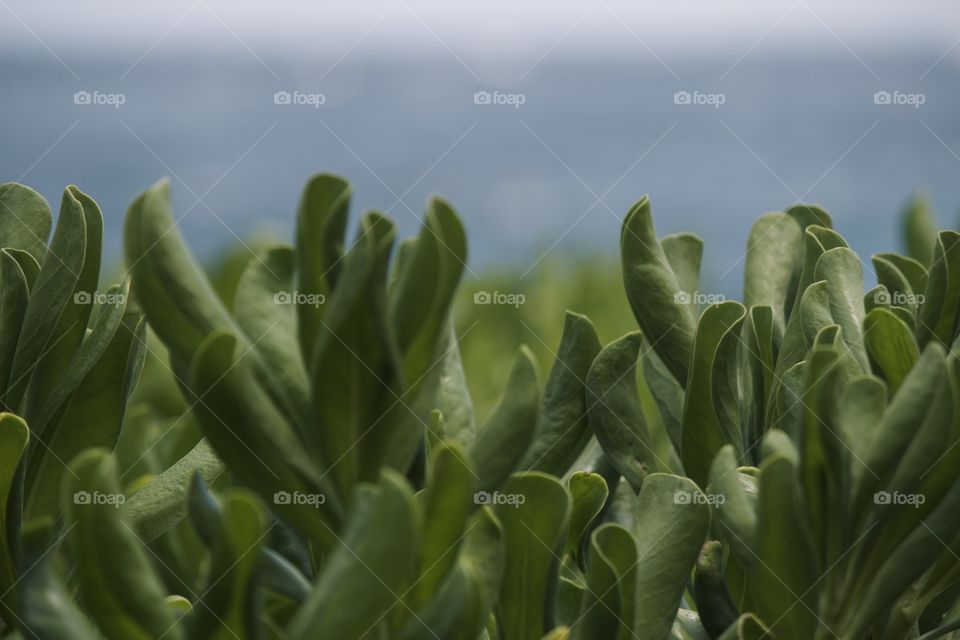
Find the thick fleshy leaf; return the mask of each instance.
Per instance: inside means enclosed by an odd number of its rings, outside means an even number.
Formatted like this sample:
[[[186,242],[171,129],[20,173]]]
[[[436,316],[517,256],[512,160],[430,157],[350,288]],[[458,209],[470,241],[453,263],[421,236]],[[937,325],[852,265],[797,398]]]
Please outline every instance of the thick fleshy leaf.
[[[637,331],[626,335],[606,346],[599,354],[590,368],[586,382],[587,390],[587,403],[590,426],[607,456],[616,468],[637,491],[646,475],[666,465],[658,461],[651,444],[636,388],[636,363],[643,336]]]
[[[375,214],[368,214],[363,221],[359,238],[345,259],[338,289],[331,298],[319,326],[311,366],[312,394],[311,402],[316,424],[313,438],[342,501],[348,502],[358,481],[375,481],[383,464],[390,464],[402,472],[406,470],[423,429],[423,424],[399,420],[398,415],[404,411],[398,364],[391,343],[385,315],[387,263],[396,228],[387,219]]]
[[[521,465],[524,469],[543,471],[558,476],[563,476],[583,450],[591,436],[587,411],[586,381],[590,367],[602,347],[594,326],[587,317],[567,311],[565,317],[563,333],[554,364],[547,379],[540,418],[534,438]]]
[[[74,602],[73,597],[68,590],[64,580],[58,573],[50,527],[38,523],[25,529],[23,533],[25,551],[30,568],[23,577],[19,585],[22,606],[17,617],[10,616],[10,626],[24,625],[29,630],[32,637],[65,640],[94,640],[101,637],[88,619]],[[7,613],[6,608],[4,614],[6,620]],[[169,637],[178,637],[171,633]]]
[[[683,291],[678,278],[671,267],[654,229],[648,197],[645,197],[632,207],[623,222],[620,240],[624,284],[629,302],[639,325],[663,362],[681,385],[685,385],[688,378],[688,369],[697,319],[695,309],[690,303],[694,292]]]
[[[467,519],[474,507],[476,479],[465,452],[458,445],[443,443],[432,452],[427,485],[420,502],[423,516],[418,578],[409,597],[410,606],[415,612],[421,610],[431,598],[435,595],[457,561]]]
[[[761,305],[770,307],[773,312],[773,320],[777,335],[782,336],[786,323],[788,306],[792,306],[803,265],[803,230],[794,217],[783,213],[770,213],[759,218],[752,228],[748,238],[744,276],[744,305],[748,308]]]
[[[717,452],[725,444],[733,444],[739,452],[742,445],[735,387],[735,366],[740,330],[745,314],[744,306],[731,301],[708,307],[704,312],[697,329],[689,380],[687,381],[683,420],[682,450],[681,455],[685,469],[689,476],[702,487],[706,486],[710,465]]]
[[[724,569],[724,551],[720,542],[712,540],[704,544],[697,561],[694,579],[694,595],[701,623],[711,637],[717,637],[737,620],[738,611],[726,584]]]
[[[84,206],[69,187],[64,193],[56,228],[49,248],[41,263],[41,270],[33,287],[25,313],[15,355],[12,363],[5,405],[12,409],[19,409],[32,376],[52,337],[57,333],[61,316],[68,305],[74,304],[73,294],[83,271],[87,235]],[[60,328],[61,333],[67,330],[74,333],[75,325]],[[79,335],[83,337],[82,326]]]
[[[103,218],[98,206],[93,200],[73,186],[66,189],[81,206],[84,220],[84,259],[74,287],[61,313],[57,324],[36,364],[35,373],[29,385],[23,414],[35,430],[41,431],[45,426],[35,419],[37,408],[45,405],[50,397],[55,395],[65,369],[73,365],[74,356],[85,339],[88,323],[93,309],[100,276],[100,256],[102,248]],[[127,297],[125,287],[122,292],[113,287],[106,294],[107,305],[125,306]]]
[[[724,539],[742,567],[748,568],[753,565],[755,558],[754,552],[756,529],[756,488],[753,478],[747,478],[739,472],[735,449],[729,444],[720,449],[711,466],[709,491],[711,495],[723,496],[722,502],[718,500],[714,511],[717,521],[716,529]]]
[[[858,255],[848,248],[840,247],[826,251],[818,260],[815,269],[815,280],[827,282],[826,292],[829,302],[830,314],[835,324],[841,327],[843,340],[849,353],[860,366],[863,372],[869,372],[869,365],[862,337],[864,315],[862,266]]]
[[[717,639],[720,640],[771,640],[775,638],[767,627],[753,614],[748,613],[743,615]]]
[[[822,574],[817,555],[814,551],[810,533],[800,509],[795,464],[779,454],[764,460],[761,467],[757,530],[755,548],[757,561],[749,578],[750,611],[755,612],[761,619],[775,621],[770,628],[777,640],[809,640],[814,637],[818,623],[816,616],[818,597],[816,582]],[[790,549],[790,553],[784,553],[783,549]]]
[[[935,340],[946,346],[950,345],[956,335],[958,309],[960,309],[960,234],[953,231],[943,231],[938,235],[933,251],[933,260],[929,268],[927,287],[924,293],[924,300],[918,312],[916,332],[918,344],[924,349],[929,341]]]
[[[864,338],[870,357],[875,364],[879,374],[886,380],[890,387],[891,395],[896,393],[902,384],[904,379],[919,358],[919,349],[910,327],[892,312],[881,307],[869,312],[864,321]]]
[[[26,508],[30,515],[49,514],[56,508],[56,497],[63,473],[63,461],[72,459],[86,448],[94,447],[113,448],[119,437],[128,400],[140,376],[146,351],[146,322],[139,313],[126,313],[111,319],[112,311],[102,311],[92,333],[76,352],[64,384],[76,385],[63,407],[59,420],[44,430],[39,437],[45,438],[45,447],[34,452],[27,473],[29,492]],[[59,402],[60,395],[58,391],[51,396],[51,402]],[[75,381],[72,374],[83,376]],[[46,414],[40,413],[41,425]]]
[[[202,439],[194,448],[162,473],[155,477],[126,501],[122,508],[125,517],[139,537],[149,543],[176,525],[187,514],[187,496],[192,478],[198,473],[207,483],[211,483],[224,471],[224,465],[206,439]]]
[[[534,355],[525,347],[521,347],[516,357],[501,400],[494,412],[482,428],[470,453],[473,465],[479,478],[478,487],[481,491],[493,491],[517,468],[530,445],[536,429],[539,412],[539,376]]]
[[[572,507],[569,530],[563,554],[579,557],[582,541],[603,509],[609,494],[607,485],[602,476],[589,472],[576,472],[568,479],[567,484],[572,500]]]
[[[597,528],[591,536],[587,560],[587,584],[579,616],[573,626],[571,636],[577,640],[624,640],[633,636],[636,579],[637,545],[629,532],[618,524],[608,523]]]
[[[95,449],[85,452],[70,464],[72,474],[66,476],[64,502],[69,540],[82,598],[104,636],[112,640],[149,639],[159,637],[180,637],[170,612],[164,605],[163,587],[151,564],[146,548],[124,520],[118,507],[123,498],[118,482],[116,461],[109,453]]]
[[[17,566],[18,559],[12,555],[18,547],[17,535],[20,525],[19,521],[20,511],[16,504],[17,496],[11,494],[16,484],[18,467],[29,442],[29,430],[25,422],[16,415],[4,412],[0,414],[0,587],[2,595],[2,616],[4,620],[16,622],[9,612],[20,609],[16,606],[17,593],[13,590],[18,577]],[[12,522],[9,519],[12,514],[18,521]]]
[[[214,333],[200,346],[191,365],[190,388],[202,401],[194,405],[194,411],[204,433],[218,455],[232,472],[235,479],[257,491],[262,499],[272,503],[275,512],[318,544],[327,545],[333,542],[332,531],[337,529],[339,518],[339,502],[328,481],[322,479],[316,464],[308,458],[293,431],[255,380],[255,372],[247,358],[249,352],[237,352],[238,346],[235,337],[225,333]],[[289,500],[279,501],[275,497],[285,493],[291,496],[298,492],[309,495],[323,494],[325,502],[314,509],[301,509]]]
[[[676,276],[682,291],[691,293],[699,291],[700,270],[703,248],[703,243],[702,239],[691,233],[682,232],[665,236],[660,239],[660,243],[669,264]],[[697,303],[691,297],[689,304],[694,305]]]
[[[443,353],[436,348],[447,328],[449,308],[464,268],[467,255],[465,232],[457,215],[450,204],[435,196],[428,203],[422,229],[407,253],[391,291],[389,305],[389,316],[402,358],[403,380],[416,392],[422,377]]]
[[[570,513],[570,497],[566,489],[554,477],[538,472],[524,472],[513,475],[499,490],[509,500],[495,506],[495,512],[504,529],[505,568],[499,599],[499,617],[503,640],[524,640],[538,637],[553,626],[549,618],[553,608],[550,599],[559,564],[559,554],[565,539]]]
[[[740,419],[742,440],[741,447],[749,461],[753,463],[759,462],[756,444],[760,441],[765,428],[765,418],[770,397],[774,384],[775,340],[772,309],[766,306],[750,307],[742,326],[738,357],[740,365],[738,371],[741,394]]]
[[[304,296],[312,296],[316,299],[329,297],[341,268],[345,230],[349,211],[351,188],[346,180],[332,174],[319,174],[309,180],[302,195],[297,215],[296,246],[295,258],[297,269],[296,279],[297,293]],[[303,362],[311,363],[317,334],[325,311],[323,305],[297,304],[296,309],[300,350]]]
[[[355,500],[351,518],[338,546],[334,548],[313,591],[297,612],[289,626],[287,635],[290,640],[311,640],[318,637],[341,638],[345,640],[358,640],[374,633],[384,622],[385,615],[397,603],[412,579],[416,569],[417,555],[409,551],[419,546],[416,516],[412,493],[403,478],[386,469],[378,485],[361,485]]]
[[[281,246],[271,248],[250,261],[238,283],[234,301],[234,313],[237,323],[268,362],[280,386],[304,412],[309,394],[306,369],[297,338],[297,311],[303,306],[322,306],[329,297],[310,296],[303,291],[295,291],[294,272],[296,256],[290,247]]]
[[[410,619],[403,631],[395,636],[399,640],[417,640],[436,636],[452,640],[477,640],[489,617],[497,596],[503,570],[502,529],[490,509],[479,509],[468,524],[463,543],[455,565],[435,597],[417,616]]]
[[[260,625],[258,599],[255,591],[257,570],[263,560],[263,547],[267,531],[265,516],[253,497],[242,490],[231,489],[222,496],[222,519],[218,520],[211,548],[210,567],[206,585],[192,615],[191,624],[191,636],[217,640],[257,637]]]
[[[804,259],[799,282],[796,291],[796,296],[791,307],[791,316],[798,307],[808,287],[815,282],[814,271],[820,256],[828,250],[840,247],[847,247],[846,241],[836,232],[830,228],[815,223],[805,227],[803,236],[804,244]]]
[[[49,235],[52,223],[52,213],[49,205],[42,196],[28,187],[17,183],[0,184],[0,247],[18,249],[28,252],[38,263],[43,259],[46,249],[46,241]]]
[[[656,473],[648,475],[638,496],[636,517],[632,532],[637,542],[636,597],[633,637],[643,640],[662,640],[669,632],[683,593],[710,525],[710,510],[705,496],[691,480],[672,475]]]
[[[10,374],[24,317],[29,302],[29,285],[21,266],[9,250],[3,248],[0,252],[0,321],[0,398],[6,398]]]

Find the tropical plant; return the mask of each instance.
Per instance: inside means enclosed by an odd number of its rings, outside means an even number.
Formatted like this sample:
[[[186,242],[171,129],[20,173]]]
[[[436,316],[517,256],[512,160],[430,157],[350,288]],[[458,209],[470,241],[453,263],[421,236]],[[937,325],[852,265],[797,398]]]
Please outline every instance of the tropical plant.
[[[955,350],[960,288],[960,235],[952,231],[931,233],[929,221],[914,205],[906,215],[909,245],[920,260],[890,252],[871,259],[879,284],[864,295],[861,261],[832,226],[830,217],[820,208],[798,204],[782,213],[764,215],[752,228],[746,252],[744,304],[726,301],[698,309],[697,276],[702,243],[688,234],[656,238],[648,200],[643,199],[624,220],[621,245],[626,291],[649,347],[641,356],[643,379],[653,395],[685,473],[706,491],[715,516],[694,580],[693,599],[706,633],[715,638],[744,612],[756,615],[776,638],[806,640],[813,638],[908,638],[939,624],[955,603],[960,589],[960,562],[957,557],[960,487],[956,471],[960,454],[960,378]],[[643,487],[645,474],[663,464],[651,447],[634,394],[617,421],[591,421],[612,462],[628,481]],[[625,350],[624,367],[632,359],[641,340],[627,336],[604,351]]]
[[[176,229],[165,181],[140,194],[128,211],[124,240],[133,293],[161,345],[150,347],[153,377],[114,452],[123,407],[147,346],[141,321],[126,313],[140,338],[88,376],[102,402],[88,408],[79,389],[55,415],[84,417],[69,430],[69,472],[59,473],[60,503],[46,488],[5,533],[4,549],[11,557],[9,624],[22,638],[373,638],[731,640],[838,638],[864,640],[951,637],[960,615],[960,488],[953,470],[960,461],[960,362],[955,355],[960,294],[960,233],[933,231],[932,218],[920,200],[909,206],[904,225],[912,257],[881,253],[872,260],[879,284],[864,295],[862,265],[822,209],[804,204],[760,218],[748,238],[743,305],[699,291],[702,242],[690,233],[657,238],[647,198],[624,218],[620,252],[627,299],[640,328],[604,346],[589,318],[568,311],[557,341],[544,385],[532,352],[521,346],[490,417],[477,423],[451,312],[466,260],[466,236],[454,209],[439,197],[429,200],[419,234],[394,248],[394,224],[376,212],[362,216],[353,242],[345,241],[351,190],[343,179],[323,174],[310,180],[300,201],[294,245],[269,246],[252,256],[233,291],[217,291],[193,259]],[[1,259],[23,263],[23,230],[7,220]],[[48,414],[27,400],[4,406],[39,425]],[[21,398],[41,397],[50,377],[34,375]],[[3,413],[0,434],[26,433],[22,419]],[[58,244],[63,213],[48,256],[76,249],[79,235]],[[20,475],[17,438],[0,450]],[[35,194],[14,186],[12,202],[36,202]],[[62,298],[87,291],[75,283],[56,287]],[[96,319],[75,353],[98,336]],[[7,273],[4,269],[2,318],[7,319]],[[45,258],[28,300],[38,297]],[[176,385],[184,402],[169,398]]]
[[[90,446],[113,448],[119,434],[125,405],[142,365],[145,324],[141,315],[127,304],[128,283],[116,285],[103,292],[98,292],[103,219],[95,202],[72,185],[64,191],[56,227],[48,243],[52,222],[51,208],[40,195],[20,184],[0,184],[0,425],[0,616],[8,627],[18,626],[23,611],[16,586],[31,565],[20,534],[27,520],[55,517],[59,512],[59,492],[67,461]]]

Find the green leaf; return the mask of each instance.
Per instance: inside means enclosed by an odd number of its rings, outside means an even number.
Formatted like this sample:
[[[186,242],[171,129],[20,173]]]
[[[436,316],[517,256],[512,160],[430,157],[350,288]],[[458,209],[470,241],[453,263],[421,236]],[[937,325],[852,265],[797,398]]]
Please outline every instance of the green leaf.
[[[827,227],[814,222],[804,228],[804,260],[794,302],[791,306],[791,318],[801,302],[807,288],[815,282],[814,272],[817,262],[822,254],[831,249],[841,247],[847,247],[847,243],[838,233]]]
[[[0,323],[0,398],[6,401],[11,370],[24,317],[29,302],[29,284],[19,263],[8,249],[1,249],[0,254]]]
[[[685,385],[688,378],[688,369],[697,319],[695,309],[685,301],[695,292],[683,292],[678,278],[671,267],[656,234],[652,220],[649,199],[645,197],[632,207],[623,222],[620,241],[624,283],[628,299],[638,323],[660,358],[681,385]]]
[[[0,415],[0,588],[3,595],[0,599],[3,619],[15,625],[15,619],[8,611],[18,611],[17,600],[17,593],[13,590],[18,578],[17,566],[19,559],[16,555],[18,544],[16,537],[20,528],[20,509],[17,503],[19,499],[14,492],[17,482],[17,471],[23,455],[27,448],[29,440],[29,430],[25,422],[17,416],[3,411]],[[9,520],[12,514],[16,520]]]
[[[918,312],[916,333],[918,345],[924,349],[929,341],[935,340],[946,346],[950,345],[956,335],[958,307],[960,309],[960,234],[952,231],[943,231],[938,235],[933,251],[933,261],[929,268],[927,287],[924,293],[924,300]]]
[[[700,270],[703,248],[703,243],[702,239],[691,233],[682,232],[665,236],[660,239],[660,243],[671,269],[675,273],[682,291],[692,293],[699,290]],[[696,304],[693,300],[689,304]]]
[[[430,474],[421,500],[423,519],[418,578],[409,597],[411,609],[416,613],[435,595],[457,561],[459,548],[464,535],[464,528],[475,501],[473,495],[476,479],[465,452],[458,445],[442,443],[431,453]],[[402,610],[405,616],[409,612]]]
[[[742,439],[739,429],[739,420],[735,384],[735,365],[741,327],[745,314],[745,308],[737,302],[730,301],[708,307],[702,315],[695,339],[690,377],[687,381],[683,420],[682,450],[681,455],[685,469],[689,476],[702,487],[706,486],[710,465],[717,452],[725,444],[732,444],[740,451]]]
[[[50,539],[51,533],[49,525],[37,522],[24,529],[23,536],[24,548],[29,561],[30,570],[25,573],[19,584],[19,589],[22,605],[16,617],[11,616],[10,627],[22,626],[27,628],[31,636],[39,638],[56,638],[60,640],[93,640],[100,637],[90,621],[79,609],[56,568],[56,545]],[[4,609],[5,620],[8,612]]]
[[[652,447],[637,393],[635,369],[642,336],[638,331],[626,335],[606,346],[597,357],[590,369],[586,380],[588,413],[590,426],[611,462],[633,487],[638,490],[647,474],[667,465],[658,461]]]
[[[590,367],[602,347],[594,326],[587,317],[567,311],[565,315],[563,334],[554,364],[548,377],[544,393],[542,410],[534,439],[521,464],[521,468],[542,471],[558,476],[564,475],[583,450],[591,436],[587,411],[586,381]]]
[[[720,640],[772,640],[775,638],[767,627],[753,614],[748,613],[743,615],[717,639]]]
[[[122,508],[125,517],[139,537],[146,542],[152,541],[179,523],[187,513],[187,497],[191,481],[195,474],[199,473],[206,482],[211,483],[224,471],[224,464],[217,456],[206,439],[201,439],[191,450],[166,470],[155,477],[126,501]]]
[[[75,327],[59,327],[60,318],[67,306],[73,304],[72,297],[83,270],[87,235],[84,206],[69,187],[64,193],[60,213],[51,244],[42,262],[40,272],[33,287],[25,313],[16,351],[11,369],[10,380],[4,404],[11,409],[19,409],[32,375],[53,338]]]
[[[773,311],[773,322],[777,336],[782,336],[785,329],[788,306],[792,306],[803,265],[804,244],[802,227],[792,216],[784,213],[769,213],[759,218],[754,224],[748,237],[744,277],[744,305],[748,308],[756,306],[769,306]]]
[[[345,640],[358,640],[376,632],[390,609],[399,602],[416,569],[417,557],[411,550],[419,547],[417,524],[412,493],[404,480],[394,472],[385,469],[379,485],[361,485],[355,500],[351,518],[338,546],[333,550],[313,591],[297,612],[288,628],[289,640],[311,640],[318,637],[341,638]]]
[[[325,547],[333,542],[332,531],[336,531],[340,507],[335,493],[321,477],[316,464],[309,458],[289,425],[279,413],[261,386],[257,384],[253,367],[247,358],[250,352],[236,353],[238,345],[232,334],[214,333],[198,349],[191,367],[190,388],[200,400],[193,409],[204,433],[217,454],[231,471],[235,479],[258,492],[262,499],[274,503],[274,511],[310,538],[315,543]],[[317,508],[304,509],[290,503],[279,503],[274,498],[278,492],[325,495],[325,502]]]
[[[46,243],[52,224],[52,213],[49,205],[43,197],[28,187],[15,183],[0,184],[0,247],[19,249],[27,252],[38,262],[42,261],[46,250]]]
[[[694,579],[694,595],[701,623],[711,637],[718,637],[730,626],[736,622],[738,611],[726,584],[724,570],[724,551],[721,543],[715,540],[710,540],[704,544],[697,561]]]
[[[118,317],[108,318],[114,311],[101,313],[95,328],[75,354],[63,387],[51,396],[51,403],[59,403],[61,390],[74,391],[63,405],[57,422],[44,430],[34,429],[45,441],[45,447],[34,449],[27,473],[28,498],[25,507],[30,516],[49,514],[56,509],[56,499],[64,469],[62,461],[72,459],[85,449],[92,447],[114,448],[119,437],[127,403],[142,370],[146,347],[146,323],[141,315],[118,309]],[[46,414],[42,412],[38,420],[43,425]]]
[[[639,494],[633,533],[638,545],[636,572],[636,601],[633,636],[641,640],[662,640],[669,632],[688,580],[708,531],[710,522],[710,510],[704,495],[691,480],[672,475],[656,473],[647,477]]]
[[[714,512],[718,523],[717,529],[742,567],[748,568],[753,565],[755,558],[754,552],[757,520],[755,501],[756,497],[756,488],[752,478],[748,478],[739,472],[735,449],[730,445],[725,445],[718,452],[710,468],[710,494],[723,496],[723,501],[718,503]]]
[[[341,177],[329,174],[319,174],[309,180],[302,195],[297,216],[295,261],[297,269],[296,286],[300,295],[329,297],[342,267],[344,237],[352,192],[348,182]],[[325,311],[323,305],[308,305],[298,304],[296,308],[300,352],[303,362],[312,362],[315,343]]]
[[[406,470],[423,430],[423,425],[398,420],[397,414],[405,410],[397,361],[391,345],[385,314],[387,262],[395,231],[394,227],[385,217],[369,213],[363,220],[359,238],[345,259],[338,289],[332,297],[318,330],[311,368],[312,390],[311,402],[316,425],[313,437],[341,500],[348,503],[358,481],[376,481],[382,465],[389,464],[401,472]],[[401,424],[406,426],[402,431],[396,427]]]
[[[438,592],[423,611],[409,621],[401,633],[396,636],[398,640],[417,640],[436,636],[452,640],[477,640],[487,621],[497,596],[503,570],[502,530],[499,523],[489,509],[480,509],[470,521],[455,565]]]
[[[217,521],[211,549],[210,568],[206,585],[194,610],[191,622],[191,636],[217,640],[257,637],[261,623],[257,597],[254,590],[257,571],[263,560],[264,542],[267,532],[265,516],[253,497],[242,490],[235,489],[226,491],[222,498],[222,518]]]
[[[138,196],[129,207],[126,219],[124,234],[126,260],[137,300],[144,310],[155,332],[176,357],[189,361],[207,335],[216,330],[230,331],[238,336],[242,335],[205,276],[185,246],[170,209],[169,182],[163,179]]]
[[[504,530],[505,567],[499,600],[499,617],[503,640],[522,640],[539,637],[552,626],[552,621],[545,619],[545,613],[553,610],[550,596],[558,569],[560,552],[565,539],[570,515],[570,497],[566,489],[555,478],[539,472],[525,472],[512,475],[499,492],[511,499],[512,504],[506,503],[497,504],[494,510]]]
[[[476,442],[471,450],[471,459],[479,477],[478,488],[482,491],[490,491],[498,487],[517,468],[530,445],[536,429],[539,412],[539,378],[535,356],[524,346],[518,351],[503,395],[498,406],[480,431]]]
[[[603,509],[609,494],[607,485],[603,477],[595,473],[579,471],[572,474],[566,483],[572,500],[572,507],[569,530],[563,554],[578,557],[582,541]]]
[[[301,412],[306,414],[309,395],[307,373],[297,338],[297,311],[303,306],[322,305],[328,298],[308,297],[301,291],[294,291],[294,271],[296,256],[290,247],[278,246],[265,251],[249,262],[238,283],[234,303],[234,314],[237,324],[255,344],[257,350],[269,364],[279,386]]]
[[[815,269],[815,280],[825,280],[830,312],[833,321],[841,327],[843,340],[847,348],[847,352],[853,357],[864,373],[870,370],[862,335],[863,320],[865,313],[863,303],[863,280],[860,260],[856,253],[846,247],[839,247],[825,252],[818,260]]]
[[[869,354],[879,373],[890,385],[891,394],[895,394],[902,384],[904,379],[919,358],[919,348],[909,327],[891,311],[882,308],[878,308],[871,311],[864,320],[864,338]]]
[[[66,476],[64,502],[69,540],[82,598],[106,638],[119,640],[150,639],[162,636],[177,638],[179,634],[169,610],[164,605],[163,587],[153,568],[142,543],[123,519],[118,507],[123,495],[118,484],[116,460],[103,450],[87,450],[70,464],[71,475]]]
[[[637,545],[629,532],[618,524],[608,523],[597,528],[591,536],[587,560],[587,587],[585,591],[579,617],[572,626],[571,637],[577,640],[606,640],[614,638],[624,640],[633,636],[636,579]]]
[[[740,407],[740,420],[742,436],[741,446],[747,458],[753,463],[759,463],[756,445],[761,439],[765,429],[765,419],[774,386],[775,340],[772,309],[767,306],[750,307],[742,326],[738,357],[741,364],[737,369],[742,397]]]
[[[442,354],[438,349],[438,344],[446,331],[449,309],[465,265],[467,251],[464,229],[452,206],[440,198],[434,197],[429,201],[421,230],[401,265],[391,292],[388,313],[402,358],[403,378],[415,393],[423,376]]]
[[[757,560],[749,577],[750,610],[764,620],[776,621],[769,628],[778,640],[809,640],[815,637],[818,623],[816,615],[818,600],[816,584],[822,573],[806,522],[801,516],[796,475],[796,466],[791,460],[779,454],[765,459],[760,469],[760,484],[755,552]]]

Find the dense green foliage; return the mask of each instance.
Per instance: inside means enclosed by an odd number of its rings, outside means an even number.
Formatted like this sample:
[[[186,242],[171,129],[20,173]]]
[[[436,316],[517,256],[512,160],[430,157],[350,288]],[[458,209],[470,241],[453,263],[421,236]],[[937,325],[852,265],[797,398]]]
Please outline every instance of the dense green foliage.
[[[142,193],[129,208],[124,235],[130,294],[152,329],[127,300],[127,284],[96,295],[102,222],[94,201],[68,187],[50,245],[51,214],[43,199],[20,185],[0,185],[0,401],[0,475],[3,620],[13,637],[48,639],[209,638],[598,639],[885,639],[951,637],[960,597],[960,360],[955,356],[960,308],[960,234],[935,232],[922,202],[913,203],[904,218],[910,257],[889,253],[872,257],[878,286],[864,293],[863,266],[822,209],[804,204],[759,218],[747,242],[743,304],[700,291],[701,239],[687,233],[657,238],[647,198],[627,213],[620,238],[621,274],[598,267],[566,290],[499,279],[459,287],[467,258],[466,234],[452,206],[437,197],[428,202],[419,235],[397,243],[390,219],[367,212],[348,241],[350,186],[338,177],[320,174],[303,191],[293,245],[270,244],[213,280],[199,267],[176,229],[165,181]],[[511,307],[487,304],[486,291],[522,292],[527,302]],[[556,281],[570,285],[571,275],[558,266]],[[583,313],[600,312],[600,332]]]

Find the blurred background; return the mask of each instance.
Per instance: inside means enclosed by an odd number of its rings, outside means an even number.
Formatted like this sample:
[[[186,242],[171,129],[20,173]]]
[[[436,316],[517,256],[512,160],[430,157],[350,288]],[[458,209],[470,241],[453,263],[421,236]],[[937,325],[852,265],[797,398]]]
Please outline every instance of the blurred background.
[[[0,182],[19,181],[36,188],[56,206],[64,184],[75,183],[98,200],[105,214],[107,259],[120,264],[122,217],[132,196],[163,175],[170,176],[180,227],[201,259],[226,279],[263,240],[289,238],[300,189],[309,175],[322,170],[343,174],[355,185],[354,208],[387,210],[407,235],[416,232],[428,194],[440,193],[455,203],[468,228],[471,256],[458,316],[464,356],[482,413],[488,411],[518,343],[527,342],[549,365],[567,307],[591,315],[606,341],[634,327],[620,285],[617,260],[619,221],[639,196],[650,193],[659,234],[690,230],[705,238],[703,290],[739,298],[743,249],[754,218],[802,200],[821,204],[860,256],[898,247],[897,212],[919,190],[931,196],[940,225],[955,226],[960,201],[960,4],[943,0],[894,3],[762,0],[638,4],[625,0],[453,3],[430,0],[240,3],[223,0],[188,0],[146,4],[103,0],[0,0]],[[472,304],[475,291],[523,293],[521,306]]]

